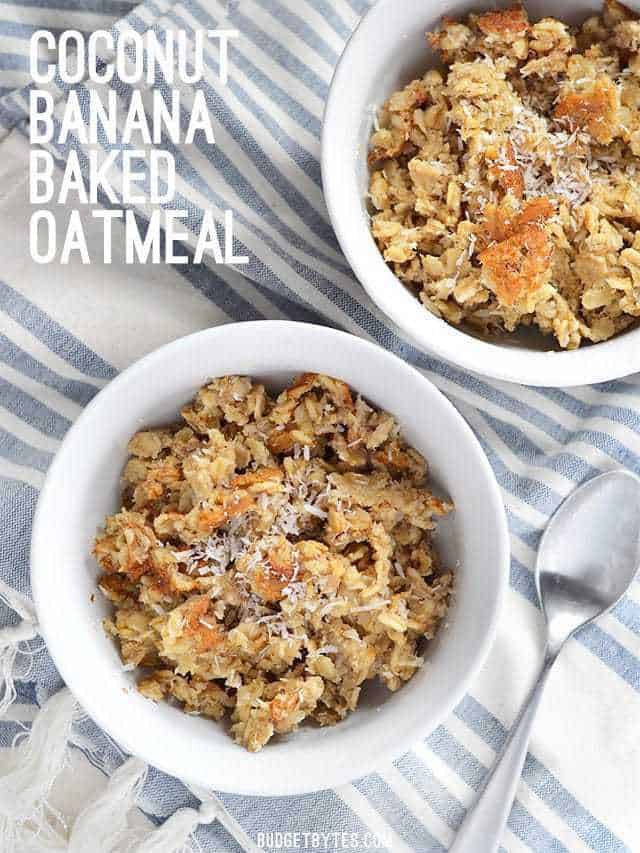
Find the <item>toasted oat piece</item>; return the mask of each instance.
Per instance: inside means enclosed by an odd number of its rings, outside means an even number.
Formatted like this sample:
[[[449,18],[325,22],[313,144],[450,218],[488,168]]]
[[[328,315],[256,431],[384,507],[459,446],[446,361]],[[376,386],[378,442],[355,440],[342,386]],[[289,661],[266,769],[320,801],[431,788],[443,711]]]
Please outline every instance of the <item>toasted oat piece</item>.
[[[287,389],[280,394],[269,417],[275,422],[281,424],[290,419],[295,407],[304,395],[316,389],[327,392],[328,396],[340,407],[353,408],[353,399],[348,385],[340,380],[314,373],[305,373],[300,376],[291,387]]]
[[[616,25],[614,32],[614,39],[616,46],[623,50],[635,53],[640,52],[640,20],[625,20]]]
[[[155,670],[149,677],[141,680],[137,686],[138,691],[147,698],[158,701],[171,695],[182,704],[186,713],[200,715],[217,720],[222,719],[229,709],[233,707],[233,701],[224,690],[213,682],[197,677],[187,677],[175,674],[172,670]]]
[[[606,26],[613,27],[622,21],[637,18],[637,14],[624,4],[616,0],[605,0],[603,7],[603,20]]]
[[[229,423],[241,426],[247,424],[251,418],[259,418],[264,412],[266,401],[266,393],[263,385],[253,385],[247,377],[232,376],[218,378],[200,390],[192,403],[184,407],[180,414],[196,432],[207,434],[209,430],[219,428],[222,419]]]
[[[252,752],[258,751],[275,733],[284,733],[294,730],[315,708],[324,688],[323,679],[312,676],[307,678],[289,678],[267,685],[261,680],[256,680],[246,687],[241,688],[238,694],[238,701],[232,717],[232,733],[235,740]]]
[[[260,540],[258,552],[249,552],[246,558],[239,562],[239,571],[247,575],[252,591],[264,601],[269,602],[279,601],[284,596],[284,590],[292,579],[300,574],[295,549],[285,537],[280,535]]]
[[[426,38],[431,47],[441,53],[444,61],[449,63],[456,56],[464,55],[465,49],[469,47],[474,36],[470,27],[445,15],[442,19],[439,29],[435,32],[426,32]]]
[[[128,450],[131,455],[139,457],[155,459],[165,449],[169,447],[173,444],[173,433],[167,430],[157,429],[159,430],[146,430],[136,433],[129,442],[128,446]]]
[[[153,530],[147,523],[145,516],[139,513],[129,512],[123,511],[106,519],[104,531],[96,538],[93,553],[100,565],[107,574],[117,572],[128,575],[135,579],[152,568],[152,551],[160,545]]]
[[[532,26],[530,46],[531,50],[540,56],[559,53],[569,54],[575,47],[575,39],[569,26],[561,21],[551,17],[542,18]]]
[[[390,124],[388,128],[381,129],[372,135],[370,151],[368,157],[369,163],[373,163],[396,156],[401,153],[410,136],[414,121],[414,111],[429,101],[429,91],[423,80],[417,79],[410,82],[404,89],[397,92],[386,102],[385,107],[390,117]]]

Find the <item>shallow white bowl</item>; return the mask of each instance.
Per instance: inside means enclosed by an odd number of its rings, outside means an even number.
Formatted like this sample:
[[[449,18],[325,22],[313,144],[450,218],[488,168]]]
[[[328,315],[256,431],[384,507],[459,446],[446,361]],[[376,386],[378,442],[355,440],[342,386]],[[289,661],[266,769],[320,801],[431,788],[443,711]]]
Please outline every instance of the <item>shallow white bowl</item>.
[[[357,277],[376,304],[418,347],[470,371],[518,383],[542,386],[566,386],[593,383],[620,377],[640,370],[640,328],[633,329],[612,340],[569,352],[550,351],[553,340],[529,332],[511,336],[498,343],[481,340],[442,321],[426,310],[387,267],[370,233],[366,204],[368,173],[366,160],[374,110],[394,91],[438,63],[436,55],[426,46],[424,31],[436,28],[443,14],[453,17],[496,6],[487,0],[379,0],[363,19],[349,42],[336,69],[324,115],[322,147],[322,173],[325,198],[338,240]],[[601,9],[601,0],[531,0],[525,4],[532,20],[551,14],[575,24]]]
[[[34,520],[31,556],[31,581],[42,632],[61,675],[85,710],[124,748],[177,777],[219,790],[258,795],[294,794],[331,787],[362,776],[383,760],[400,754],[435,727],[463,696],[493,641],[498,612],[508,580],[508,538],[504,510],[490,466],[472,432],[453,406],[419,373],[383,349],[340,331],[290,322],[250,322],[206,330],[164,346],[127,369],[91,402],[67,435],[47,475]],[[210,377],[240,373],[261,379],[276,391],[302,371],[324,372],[342,378],[372,402],[396,415],[407,439],[430,460],[433,482],[456,502],[456,514],[441,526],[440,543],[446,564],[457,567],[456,597],[448,620],[449,626],[428,649],[428,664],[398,693],[369,689],[361,707],[339,726],[323,729],[304,727],[288,737],[275,740],[255,755],[233,743],[220,724],[186,714],[166,703],[155,704],[135,692],[134,674],[123,670],[114,642],[105,636],[100,623],[110,607],[96,589],[97,566],[90,555],[93,539],[106,514],[119,510],[120,476],[127,457],[127,441],[136,430],[177,420],[179,410]]]

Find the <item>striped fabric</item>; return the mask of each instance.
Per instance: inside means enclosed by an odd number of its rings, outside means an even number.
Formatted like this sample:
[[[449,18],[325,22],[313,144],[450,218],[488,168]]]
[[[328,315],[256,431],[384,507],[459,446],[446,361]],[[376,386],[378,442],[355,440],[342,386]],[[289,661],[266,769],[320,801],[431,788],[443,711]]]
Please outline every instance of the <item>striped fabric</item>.
[[[511,586],[496,645],[476,684],[447,721],[405,756],[347,787],[298,798],[264,799],[220,795],[226,807],[253,839],[266,832],[265,850],[306,849],[269,832],[356,833],[325,849],[365,849],[370,832],[378,835],[389,853],[446,850],[537,669],[541,620],[531,579],[537,541],[550,514],[578,482],[621,465],[640,473],[640,382],[637,378],[569,390],[522,388],[478,378],[416,351],[387,324],[354,279],[332,233],[322,197],[319,158],[322,111],[334,65],[368,0],[150,0],[135,8],[125,0],[0,0],[0,461],[0,577],[17,590],[29,593],[28,556],[31,518],[46,469],[67,429],[90,398],[132,360],[174,337],[218,323],[271,317],[329,324],[369,338],[418,366],[452,401],[474,429],[491,462],[507,506],[512,540]],[[196,231],[204,210],[233,209],[238,252],[251,259],[241,272],[212,264],[178,267],[80,265],[37,267],[29,261],[26,239],[29,208],[25,196],[28,150],[28,39],[42,25],[55,31],[112,27],[116,36],[126,28],[163,30],[229,27],[241,33],[230,49],[230,85],[219,86],[217,43],[206,48],[207,78],[201,85],[214,119],[217,146],[162,144],[177,156],[177,205],[189,210],[189,227]],[[549,683],[502,847],[503,851],[640,851],[640,585],[615,610],[571,641]],[[16,703],[0,726],[0,745],[7,750],[34,717],[34,708],[63,686],[46,651],[34,641],[16,663],[22,675]],[[196,799],[179,781],[152,769],[138,802],[156,824]],[[85,718],[74,756],[110,772],[124,760],[123,754],[110,738]],[[239,844],[217,823],[199,827],[196,837],[205,851],[236,852]],[[86,151],[74,136],[63,146],[47,145],[60,163],[75,148],[86,165]],[[70,87],[58,79],[52,84],[59,110]],[[132,88],[117,80],[112,84],[125,105]],[[4,609],[2,625],[15,623],[16,615]],[[93,84],[77,84],[81,102]],[[143,205],[135,212],[146,219],[152,208]]]

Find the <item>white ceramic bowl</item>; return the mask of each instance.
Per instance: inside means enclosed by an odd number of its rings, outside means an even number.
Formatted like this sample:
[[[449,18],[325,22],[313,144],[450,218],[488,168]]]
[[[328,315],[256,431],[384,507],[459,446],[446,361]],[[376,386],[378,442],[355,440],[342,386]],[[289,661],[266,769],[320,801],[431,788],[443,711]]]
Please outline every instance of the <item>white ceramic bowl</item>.
[[[376,304],[418,347],[470,371],[518,383],[543,386],[565,386],[593,383],[624,376],[640,369],[640,328],[633,329],[611,340],[569,352],[550,352],[550,339],[524,332],[510,337],[499,344],[476,338],[431,315],[393,274],[386,265],[370,233],[366,204],[368,177],[366,160],[374,110],[393,92],[437,63],[436,55],[427,48],[424,32],[435,28],[443,15],[456,17],[496,5],[488,0],[378,0],[361,22],[344,51],[334,75],[324,117],[322,148],[322,172],[325,198],[339,242],[357,277]],[[576,24],[602,8],[601,0],[527,0],[526,7],[532,20],[551,14]]]
[[[320,327],[287,322],[250,322],[205,330],[162,347],[128,368],[94,399],[68,433],[50,469],[41,494],[34,523],[31,556],[31,580],[42,632],[60,673],[82,706],[124,748],[174,776],[219,790],[258,795],[294,794],[335,786],[366,774],[380,761],[398,755],[431,731],[462,697],[492,644],[499,607],[507,584],[508,538],[503,506],[490,466],[469,427],[448,401],[422,375],[385,350],[348,334]],[[453,498],[457,508],[453,517],[441,526],[440,543],[446,562],[457,567],[457,591],[446,629],[428,649],[428,664],[398,693],[370,689],[358,710],[339,726],[322,729],[306,727],[252,755],[232,742],[222,725],[143,698],[134,688],[134,673],[123,671],[114,642],[105,636],[100,623],[110,607],[96,589],[97,567],[90,554],[94,537],[106,514],[119,510],[120,475],[127,457],[127,441],[137,429],[174,421],[180,409],[210,377],[239,373],[259,378],[276,391],[302,371],[324,372],[342,378],[372,402],[396,415],[407,439],[429,459],[434,483]]]

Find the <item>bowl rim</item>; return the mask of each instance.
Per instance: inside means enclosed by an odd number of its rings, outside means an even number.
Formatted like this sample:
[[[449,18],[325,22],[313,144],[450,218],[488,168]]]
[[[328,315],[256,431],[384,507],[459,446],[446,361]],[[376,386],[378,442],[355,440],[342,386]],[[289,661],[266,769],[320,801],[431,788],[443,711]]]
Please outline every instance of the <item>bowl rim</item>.
[[[498,484],[487,457],[471,428],[454,406],[431,381],[413,367],[378,345],[345,332],[327,327],[291,321],[270,321],[266,320],[227,324],[202,330],[169,342],[132,363],[98,392],[68,430],[48,471],[39,496],[32,526],[30,564],[31,586],[41,635],[61,677],[76,699],[96,723],[129,753],[140,757],[149,764],[184,781],[211,787],[211,781],[197,775],[186,776],[169,762],[157,759],[152,749],[140,748],[135,741],[136,727],[124,733],[122,717],[114,721],[84,688],[81,667],[65,656],[58,639],[61,635],[59,615],[47,606],[45,577],[48,563],[48,539],[42,532],[46,525],[45,517],[51,510],[51,497],[59,487],[58,480],[66,469],[68,458],[75,448],[75,443],[95,412],[118,398],[119,388],[138,372],[179,352],[188,353],[191,343],[196,339],[232,337],[238,327],[253,329],[259,335],[308,332],[329,337],[336,346],[347,344],[369,353],[374,351],[385,360],[396,362],[419,378],[426,393],[438,401],[458,423],[461,430],[468,438],[468,451],[476,469],[482,474],[482,488],[496,526],[498,559],[497,584],[491,604],[487,630],[465,672],[436,713],[422,717],[426,722],[416,723],[403,735],[401,744],[374,750],[359,762],[354,775],[325,773],[322,786],[310,784],[292,774],[274,784],[274,780],[248,779],[246,785],[227,788],[216,780],[216,790],[252,796],[275,796],[298,795],[335,787],[370,773],[387,760],[391,760],[411,748],[421,737],[425,737],[450,714],[465,694],[484,663],[496,637],[499,618],[507,593],[509,573],[510,545],[506,513]]]
[[[352,194],[345,184],[343,167],[345,159],[344,146],[336,143],[355,76],[352,71],[362,55],[370,56],[370,35],[392,12],[399,14],[397,0],[378,0],[362,17],[351,35],[335,68],[324,110],[321,141],[321,171],[324,196],[332,225],[343,253],[360,283],[374,302],[420,350],[437,356],[472,373],[524,385],[543,387],[561,387],[580,386],[623,378],[640,370],[640,325],[606,341],[566,351],[533,351],[477,338],[433,315],[412,295],[388,267],[374,242],[365,216],[352,217],[344,193]],[[418,9],[425,19],[428,15],[429,3],[411,3],[401,8]],[[367,232],[368,246],[362,238],[358,247],[354,245],[363,228]],[[438,16],[446,14],[447,0],[438,4]],[[488,5],[488,0],[480,0],[479,6]]]

